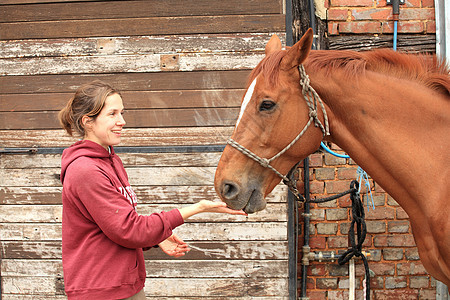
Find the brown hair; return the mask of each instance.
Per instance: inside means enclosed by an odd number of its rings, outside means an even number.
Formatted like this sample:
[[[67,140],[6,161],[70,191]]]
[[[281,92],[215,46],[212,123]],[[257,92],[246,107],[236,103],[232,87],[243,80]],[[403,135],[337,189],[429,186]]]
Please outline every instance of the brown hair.
[[[80,86],[76,91],[73,97],[68,102],[64,108],[59,112],[58,117],[60,123],[67,133],[72,137],[74,132],[81,136],[85,136],[85,130],[82,121],[83,116],[87,116],[95,119],[99,114],[103,108],[107,97],[114,94],[120,94],[120,92],[108,84],[98,80],[97,80],[90,83]]]

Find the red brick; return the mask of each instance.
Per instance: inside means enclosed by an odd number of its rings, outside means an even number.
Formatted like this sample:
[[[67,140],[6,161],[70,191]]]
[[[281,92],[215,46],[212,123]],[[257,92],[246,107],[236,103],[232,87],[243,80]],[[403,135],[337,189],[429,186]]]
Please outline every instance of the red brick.
[[[381,33],[381,22],[372,21],[368,21],[364,22],[360,21],[362,22],[354,22],[340,23],[339,26],[339,32],[342,33],[366,33],[364,34],[371,33]]]
[[[425,24],[426,29],[426,33],[436,33],[436,22],[434,21],[427,21]]]
[[[339,300],[348,300],[349,298],[348,291],[335,290],[333,291],[329,291],[328,294],[328,299]]]
[[[422,1],[420,0],[407,0],[405,4],[405,5],[400,6],[400,9],[405,8],[411,8],[415,7],[418,8],[422,7]]]
[[[308,290],[307,293],[307,297],[309,297],[309,300],[326,300],[327,298],[327,292],[325,291],[314,291]]]
[[[349,189],[351,181],[346,181],[342,180],[344,181],[331,181],[325,182],[325,187],[328,194],[338,194],[343,192]]]
[[[383,221],[367,221],[366,224],[368,233],[385,233],[386,231],[386,223]]]
[[[326,266],[323,264],[318,264],[316,265],[311,265],[308,269],[308,275],[317,276],[322,276],[326,275]]]
[[[373,0],[330,0],[330,4],[332,7],[335,6],[372,6],[373,4]]]
[[[350,207],[352,206],[352,202],[349,195],[345,195],[347,196],[344,196],[338,199],[338,206],[342,208],[343,207]]]
[[[395,273],[395,264],[393,263],[374,263],[370,264],[370,269],[377,275],[394,275]]]
[[[328,237],[328,247],[331,248],[347,248],[348,246],[348,237],[346,236],[338,236],[334,237]]]
[[[417,300],[418,298],[418,291],[416,290],[411,290],[399,289],[397,290],[375,290],[373,300],[391,300],[395,299],[408,300]]]
[[[331,7],[327,12],[327,20],[337,20],[344,21],[348,19],[349,14],[349,10],[345,8],[335,8]]]
[[[398,33],[423,33],[424,31],[424,23],[419,21],[399,21],[398,26]],[[392,22],[383,22],[383,28],[382,26],[383,33],[393,33],[394,27],[394,23]]]
[[[377,220],[394,219],[395,217],[395,210],[394,208],[384,207],[378,207],[374,210],[372,209],[367,212],[367,210],[365,216],[366,220]]]
[[[316,288],[320,289],[331,290],[335,290],[338,286],[338,279],[336,278],[318,278],[316,281]]]
[[[409,221],[389,221],[388,224],[388,232],[391,233],[408,233],[409,231],[410,224]]]
[[[406,212],[405,212],[403,208],[399,207],[397,208],[396,209],[396,218],[399,219],[409,219],[409,217]]]
[[[313,154],[309,156],[309,161],[310,167],[322,167],[323,163],[323,154],[321,153],[317,153],[319,154]]]
[[[328,25],[328,34],[331,35],[337,35],[339,34],[338,27],[338,23],[329,22]]]
[[[316,168],[315,171],[315,179],[318,180],[334,180],[335,178],[335,168]]]
[[[328,153],[325,153],[324,155],[324,159],[325,165],[330,166],[346,165],[346,158],[343,158],[337,157]]]
[[[422,300],[435,300],[436,298],[436,289],[430,288],[432,289],[421,289],[419,292],[419,299]]]
[[[316,223],[317,233],[318,234],[331,235],[335,235],[337,232],[338,228],[338,224],[332,223],[318,223],[317,225]]]
[[[424,8],[428,7],[430,8],[434,8],[435,4],[434,0],[422,0],[421,2],[421,6]]]
[[[337,178],[341,180],[344,179],[348,179],[352,180],[357,178],[357,168],[350,167],[346,166],[348,167],[338,168],[337,177]]]
[[[435,20],[435,13],[433,8],[413,8],[409,9],[400,9],[399,19],[402,20],[415,20],[413,21],[422,20]]]
[[[406,288],[407,286],[407,278],[404,276],[397,276],[393,277],[387,277],[385,280],[385,288],[388,289],[395,289]]]
[[[397,200],[393,199],[390,195],[387,195],[387,204],[391,206],[399,206],[399,204],[395,201]]]
[[[404,253],[402,248],[387,248],[382,250],[383,254],[383,258],[388,261],[395,261],[402,260],[403,256],[403,252]]]
[[[392,9],[388,7],[384,8],[363,8],[353,9],[351,12],[352,20],[358,20],[356,21],[365,20],[391,20],[393,16],[392,13]]]
[[[401,263],[397,264],[397,274],[400,275],[427,275],[427,273],[420,261],[415,262]]]
[[[310,185],[310,190],[311,194],[323,194],[325,190],[325,183],[323,182],[316,181],[312,181]]]
[[[419,260],[421,260],[420,259],[417,248],[407,248],[409,249],[405,249],[405,256],[408,261]]]
[[[374,237],[374,243],[375,247],[414,247],[416,246],[412,235],[406,234],[400,234],[396,235],[391,235],[387,236],[383,235],[378,235]]]
[[[428,288],[430,280],[428,276],[414,276],[410,277],[410,288],[417,289],[419,289]]]
[[[323,209],[312,209],[311,212],[311,220],[314,221],[320,221],[325,220],[325,210]]]
[[[313,236],[311,237],[310,238],[310,245],[311,249],[325,249],[326,247],[326,239],[325,237],[321,237]]]
[[[346,208],[340,208],[336,209],[326,209],[326,219],[330,221],[344,220],[348,220],[348,209]]]

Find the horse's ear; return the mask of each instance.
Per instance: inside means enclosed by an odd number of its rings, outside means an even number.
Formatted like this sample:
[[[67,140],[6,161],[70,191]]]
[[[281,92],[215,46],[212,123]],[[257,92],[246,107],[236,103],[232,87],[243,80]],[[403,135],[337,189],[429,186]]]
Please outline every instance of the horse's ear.
[[[271,38],[267,44],[265,48],[265,54],[266,56],[276,51],[278,51],[282,49],[282,45],[280,40],[278,36],[274,34]]]
[[[306,59],[310,52],[313,41],[313,32],[311,28],[310,27],[306,33],[303,36],[295,45],[290,48],[285,56],[281,62],[281,69],[290,69],[298,66]]]

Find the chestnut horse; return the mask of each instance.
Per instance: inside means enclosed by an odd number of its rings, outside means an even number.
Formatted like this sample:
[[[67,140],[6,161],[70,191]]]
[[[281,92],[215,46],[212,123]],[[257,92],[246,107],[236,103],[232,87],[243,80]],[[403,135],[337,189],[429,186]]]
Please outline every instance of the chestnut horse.
[[[322,140],[334,143],[340,147],[380,185],[385,191],[391,195],[408,214],[421,261],[428,272],[437,279],[450,286],[450,221],[448,210],[450,187],[448,181],[450,177],[450,86],[449,71],[444,62],[437,61],[435,57],[400,53],[385,49],[364,52],[311,50],[313,33],[309,29],[299,42],[287,50],[282,50],[281,41],[274,35],[265,47],[265,57],[251,73],[248,86],[234,131],[220,159],[215,176],[215,188],[221,199],[230,207],[252,213],[264,209],[266,205],[265,198],[295,164],[317,150]]]

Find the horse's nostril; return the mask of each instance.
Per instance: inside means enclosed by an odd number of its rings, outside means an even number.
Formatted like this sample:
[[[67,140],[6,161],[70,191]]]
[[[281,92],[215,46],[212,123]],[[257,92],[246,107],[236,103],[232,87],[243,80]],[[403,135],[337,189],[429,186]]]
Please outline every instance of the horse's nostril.
[[[239,191],[239,186],[234,183],[230,182],[223,184],[222,194],[225,199],[229,200],[233,199],[238,195]]]

